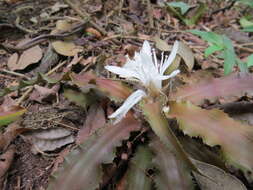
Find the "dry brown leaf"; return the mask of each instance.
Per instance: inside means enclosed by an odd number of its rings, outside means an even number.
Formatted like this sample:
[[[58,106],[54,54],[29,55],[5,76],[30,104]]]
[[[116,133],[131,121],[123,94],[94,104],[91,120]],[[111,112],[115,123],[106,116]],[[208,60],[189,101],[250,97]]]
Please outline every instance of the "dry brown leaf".
[[[172,48],[166,41],[161,39],[157,36],[155,36],[154,39],[156,48],[157,48],[162,51],[170,51]]]
[[[71,132],[72,131],[66,130],[68,129],[58,127],[58,128],[43,129],[35,130],[25,135],[24,138],[29,140],[33,145],[33,149],[32,150],[35,154],[39,152],[52,151],[54,151],[66,145],[70,144],[74,142],[74,138]]]
[[[178,53],[182,58],[184,61],[184,62],[190,71],[191,71],[194,65],[194,55],[192,51],[187,45],[180,41],[179,40],[179,44]]]
[[[71,25],[72,26],[67,20],[58,20],[56,23],[56,28],[57,32],[61,31],[65,31],[71,29]]]
[[[203,174],[211,178],[211,179],[208,178],[195,173],[194,174],[195,177],[197,182],[200,187],[201,190],[247,190],[247,189],[240,180],[219,168],[215,166],[202,162],[195,160],[193,161]]]
[[[6,150],[6,149],[15,138],[20,134],[24,132],[29,130],[30,129],[23,128],[19,128],[15,126],[15,127],[9,130],[2,134],[0,134],[0,150],[1,152]]]
[[[35,89],[31,95],[30,96],[30,100],[32,100],[42,103],[44,101],[51,100],[49,101],[55,100],[56,96],[57,98],[58,91],[60,87],[58,84],[56,85],[54,85],[51,89],[37,85],[34,85],[34,89]]]
[[[82,51],[84,49],[80,46],[75,45],[72,41],[54,41],[56,42],[52,42],[52,45],[56,52],[62,55],[67,56],[73,56]]]
[[[179,42],[178,52],[177,52],[184,61],[184,62],[190,71],[191,71],[194,65],[194,55],[191,49],[186,45],[183,42],[179,41],[178,44]],[[153,38],[154,39],[156,47],[157,48],[162,51],[170,51],[172,50],[172,46],[168,45],[166,41],[162,40],[157,36]]]
[[[55,51],[59,54],[66,56],[75,56],[75,55],[83,50],[84,49],[80,46],[75,45],[74,41],[73,43],[73,38],[75,37],[74,35],[67,38],[64,39],[66,40],[57,40],[52,42],[52,45]],[[51,32],[51,34],[55,34],[63,31],[67,31],[71,29],[72,26],[68,21],[64,20],[60,20],[62,21],[57,21],[56,25],[56,29]]]
[[[7,65],[10,70],[14,70],[11,68],[15,68],[16,64],[17,66],[18,59],[19,57],[17,53],[12,54],[10,57],[9,57]]]
[[[10,167],[14,157],[15,151],[15,146],[13,145],[11,145],[6,152],[0,155],[0,189],[3,189],[3,185],[5,178],[7,172]]]
[[[41,59],[43,54],[42,53],[42,49],[37,45],[23,52],[20,57],[18,61],[17,60],[17,54],[13,54],[10,58],[8,62],[8,66],[10,70],[14,71],[15,70],[22,70],[26,68],[28,66],[32,64],[36,63]]]

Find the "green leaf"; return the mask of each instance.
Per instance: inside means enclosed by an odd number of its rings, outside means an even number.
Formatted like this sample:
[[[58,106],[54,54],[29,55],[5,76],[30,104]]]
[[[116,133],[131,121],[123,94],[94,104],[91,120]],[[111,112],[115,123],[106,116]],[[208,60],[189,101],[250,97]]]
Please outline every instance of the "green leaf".
[[[63,95],[70,101],[75,103],[75,104],[80,106],[84,108],[87,108],[87,106],[91,105],[94,100],[94,96],[88,95],[90,94],[85,94],[81,92],[76,91],[71,89],[64,89],[64,91]]]
[[[248,19],[244,17],[242,18],[241,18],[239,22],[240,22],[240,24],[243,28],[252,27],[253,26],[253,22],[248,20]]]
[[[200,36],[202,39],[207,41],[207,42],[217,46],[223,47],[223,40],[222,36],[217,34],[213,32],[206,32],[198,30],[186,30],[189,32],[196,35]]]
[[[188,20],[188,25],[193,25],[197,23],[198,21],[202,16],[205,12],[207,7],[206,3],[200,3],[200,5],[193,16],[189,19],[188,18],[189,22]]]
[[[223,50],[225,48],[222,46],[213,45],[209,46],[209,47],[205,49],[205,53],[204,54],[206,57],[214,53],[214,52]]]
[[[226,75],[232,72],[234,65],[235,67],[236,61],[236,56],[232,42],[229,38],[224,35],[223,36],[223,43],[225,47],[224,54],[224,74]]]
[[[140,129],[140,123],[130,114],[116,125],[108,125],[104,127],[90,135],[88,139],[85,140],[83,144],[81,144],[79,149],[73,151],[65,158],[68,162],[64,170],[65,171],[60,171],[59,176],[56,181],[52,181],[49,185],[49,189],[55,190],[56,189],[67,190],[74,189],[79,190],[83,189],[92,190],[97,189],[102,179],[102,170],[101,163],[111,163],[115,156],[115,148],[120,145],[122,141],[128,138],[131,132],[136,131]]]
[[[253,7],[253,1],[251,0],[237,0],[237,2],[247,5],[251,7]]]
[[[180,8],[181,14],[183,15],[192,7],[187,4],[183,2],[171,2],[166,4],[172,7],[179,8]]]
[[[245,172],[249,171],[253,172],[253,130],[252,126],[246,125],[234,120],[222,111],[217,109],[210,110],[206,110],[199,107],[195,106],[189,102],[182,102],[178,101],[169,103],[170,111],[165,115],[170,118],[176,118],[179,124],[180,129],[186,134],[192,137],[201,137],[206,144],[211,146],[220,145],[223,153],[224,158],[231,164],[241,169]]]
[[[248,71],[248,67],[246,63],[241,61],[238,57],[236,60],[237,64],[239,67],[241,72],[243,73],[247,73]]]
[[[148,147],[141,146],[137,148],[137,151],[132,159],[131,159],[130,163],[130,167],[127,172],[127,186],[126,190],[150,190],[151,188],[151,183],[152,181],[150,177],[148,176],[147,175],[148,171],[151,167],[152,161],[151,163],[152,157],[151,151],[148,148]]]
[[[251,54],[251,55],[247,57],[247,65],[248,67],[253,66],[253,54]]]
[[[253,32],[253,26],[249,26],[247,27],[246,27],[242,30],[245,32]]]
[[[23,108],[19,106],[17,106],[11,105],[7,107],[5,106],[0,106],[0,126],[7,125],[18,119],[18,118],[26,112],[26,109]]]

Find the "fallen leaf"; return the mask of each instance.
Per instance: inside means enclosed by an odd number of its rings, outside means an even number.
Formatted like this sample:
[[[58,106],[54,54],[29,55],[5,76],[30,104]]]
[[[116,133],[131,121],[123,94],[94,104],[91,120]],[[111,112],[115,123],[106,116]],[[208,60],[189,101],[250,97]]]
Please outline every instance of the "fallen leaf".
[[[67,20],[58,20],[56,23],[56,29],[51,32],[53,33],[57,33],[58,32],[70,30],[72,26]]]
[[[166,41],[162,40],[157,36],[155,36],[154,39],[156,48],[157,48],[162,51],[170,51],[172,48],[172,46],[168,45],[168,43]]]
[[[15,146],[13,145],[11,145],[7,150],[6,152],[0,155],[0,189],[3,189],[3,186],[7,172],[11,165],[13,161],[15,152]]]
[[[12,68],[15,68],[17,64],[19,58],[18,53],[15,53],[11,55],[8,60],[7,65],[10,70],[12,70]]]
[[[30,96],[30,100],[36,101],[42,103],[44,101],[51,101],[51,102],[56,99],[60,86],[57,84],[58,85],[54,85],[52,88],[48,88],[37,85],[34,85],[34,90],[32,94]]]
[[[80,46],[75,45],[75,44],[73,41],[73,40],[75,37],[75,35],[73,35],[69,37],[64,39],[65,40],[57,40],[52,42],[52,46],[56,52],[62,55],[67,56],[75,56],[75,55],[83,50],[84,49]],[[55,34],[63,31],[67,31],[71,29],[72,26],[68,21],[64,20],[59,20],[61,21],[57,21],[56,25],[56,29],[51,32],[51,34]]]
[[[72,41],[54,41],[56,42],[52,42],[52,45],[56,52],[62,55],[67,56],[73,56],[82,51],[84,49],[80,46],[76,46]]]
[[[43,53],[42,54],[42,49],[37,45],[23,52],[19,58],[18,62],[17,60],[16,62],[17,56],[17,54],[13,54],[10,58],[8,62],[8,66],[10,70],[14,71],[15,70],[22,70],[26,68],[26,67],[30,65],[38,62],[42,57]]]
[[[184,60],[184,62],[190,71],[191,71],[194,65],[194,55],[191,49],[186,45],[182,42],[181,41],[177,42],[179,43],[177,54]],[[166,41],[162,40],[157,36],[153,38],[154,39],[156,47],[157,48],[162,51],[170,51],[172,50],[172,46],[168,45]]]
[[[179,40],[178,54],[181,56],[189,70],[190,71],[191,71],[194,65],[194,55],[192,51],[187,45],[180,41]]]
[[[45,73],[52,67],[57,63],[58,63],[59,58],[58,54],[54,51],[51,45],[49,43],[49,45],[38,67],[37,67],[31,71],[32,74],[36,76],[38,72],[42,73]]]
[[[16,127],[14,128],[13,128],[9,130],[2,134],[0,132],[0,152],[2,152],[6,150],[6,149],[15,138],[20,134],[24,132],[30,130],[26,128],[20,128]]]
[[[217,167],[200,161],[194,160],[193,161],[203,174],[211,178],[211,179],[208,178],[195,173],[194,174],[194,175],[199,186],[201,190],[247,190],[247,189],[242,182],[235,177],[226,172],[221,169]]]
[[[39,152],[52,151],[54,151],[66,145],[70,144],[74,142],[74,138],[70,130],[66,130],[68,129],[57,127],[59,128],[41,129],[35,130],[24,135],[24,138],[30,141],[33,145],[33,150],[32,150],[35,154]]]

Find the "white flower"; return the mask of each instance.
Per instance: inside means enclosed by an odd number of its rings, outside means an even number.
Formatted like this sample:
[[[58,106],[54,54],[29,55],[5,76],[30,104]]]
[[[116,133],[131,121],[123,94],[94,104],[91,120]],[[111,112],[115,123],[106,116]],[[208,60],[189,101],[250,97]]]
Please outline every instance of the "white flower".
[[[139,81],[144,87],[149,88],[153,85],[159,92],[162,87],[162,81],[174,77],[181,71],[177,70],[173,71],[170,75],[164,75],[165,71],[171,64],[176,56],[178,48],[178,42],[176,41],[173,46],[171,53],[169,57],[165,56],[165,59],[162,53],[162,58],[160,62],[158,62],[156,55],[154,50],[152,50],[148,41],[144,41],[142,48],[139,53],[136,51],[133,61],[127,57],[127,62],[123,67],[113,66],[106,66],[105,68],[109,71],[119,75],[120,77],[125,78],[131,80],[133,79]],[[111,118],[115,118],[116,122],[120,121],[133,106],[137,103],[145,96],[147,96],[146,92],[142,90],[137,90],[128,97],[120,108],[108,117]]]

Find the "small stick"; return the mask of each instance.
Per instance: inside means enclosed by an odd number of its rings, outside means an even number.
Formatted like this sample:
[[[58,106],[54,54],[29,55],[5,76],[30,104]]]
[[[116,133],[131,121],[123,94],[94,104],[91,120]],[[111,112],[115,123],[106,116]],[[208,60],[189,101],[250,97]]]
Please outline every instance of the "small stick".
[[[79,129],[68,125],[63,123],[52,120],[51,119],[52,122],[62,126],[66,128],[73,129],[71,130],[79,131]]]
[[[0,72],[4,72],[8,74],[9,74],[23,78],[30,80],[30,78],[23,74],[12,71],[11,71],[4,69]]]

